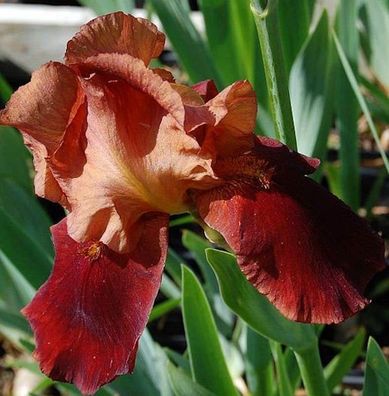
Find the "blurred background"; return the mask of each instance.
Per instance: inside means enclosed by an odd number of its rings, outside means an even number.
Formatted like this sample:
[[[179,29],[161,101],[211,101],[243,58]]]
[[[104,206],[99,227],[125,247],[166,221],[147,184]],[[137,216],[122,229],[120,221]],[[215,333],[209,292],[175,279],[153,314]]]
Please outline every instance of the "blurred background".
[[[385,161],[389,146],[389,0],[278,0],[277,13],[272,17],[279,28],[283,57],[299,152],[322,159],[321,168],[313,177],[369,221],[371,225],[384,238],[387,247],[389,236],[389,182]],[[239,79],[249,79],[258,94],[259,112],[256,133],[275,137],[261,52],[248,0],[181,0],[156,0],[0,1],[0,108],[4,105],[12,92],[30,80],[31,72],[50,60],[62,60],[66,43],[81,26],[95,16],[118,10],[151,19],[167,36],[166,49],[154,65],[167,67],[178,81],[189,84],[210,78],[214,79],[220,89]],[[64,216],[63,209],[55,204],[35,197],[33,193],[31,159],[17,131],[0,126],[0,395],[79,395],[73,387],[54,384],[42,375],[31,357],[33,347],[30,329],[19,313],[49,273],[53,255],[48,228]],[[180,306],[180,264],[184,263],[193,269],[201,280],[217,322],[231,374],[242,394],[258,394],[248,386],[247,357],[240,341],[247,335],[244,325],[226,307],[221,298],[215,276],[205,260],[204,249],[210,246],[191,217],[185,216],[171,220],[171,242],[167,270],[151,321],[142,340],[135,376],[124,376],[101,392],[112,395],[169,395],[168,383],[164,391],[154,371],[162,373],[158,365],[167,357],[178,365],[187,348]],[[321,329],[320,352],[324,366],[330,364],[347,346],[351,351],[338,382],[331,387],[333,394],[360,395],[364,377],[367,335],[374,336],[384,354],[389,355],[389,270],[387,269],[373,280],[367,293],[374,302],[360,314],[342,324]],[[301,378],[292,381],[293,393],[301,388]],[[341,52],[350,68],[346,74]],[[334,32],[339,40],[341,51],[334,42]],[[389,395],[389,388],[382,388],[382,396]],[[276,386],[272,395],[281,394]],[[287,348],[282,352],[288,356]]]

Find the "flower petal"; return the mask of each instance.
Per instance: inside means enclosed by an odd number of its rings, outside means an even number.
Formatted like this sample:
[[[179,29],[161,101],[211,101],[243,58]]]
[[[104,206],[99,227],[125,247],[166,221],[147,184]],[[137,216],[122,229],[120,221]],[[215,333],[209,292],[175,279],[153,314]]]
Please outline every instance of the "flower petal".
[[[144,66],[143,62],[128,55],[116,55],[102,54],[93,59],[94,73],[83,81],[83,86],[88,105],[87,114],[85,164],[71,176],[52,163],[55,175],[68,199],[72,210],[68,217],[69,235],[79,242],[87,240],[99,240],[117,252],[129,252],[134,246],[138,217],[149,211],[159,211],[167,213],[180,213],[188,209],[186,191],[192,187],[207,188],[214,179],[210,159],[199,156],[200,148],[195,139],[187,135],[183,127],[185,112],[180,96],[169,84]],[[88,60],[80,70],[87,76],[89,64]]]
[[[65,61],[67,65],[82,63],[88,58],[102,53],[119,54],[127,54],[140,59],[148,66],[151,59],[159,56],[163,49],[165,41],[165,37],[163,33],[159,32],[156,26],[146,19],[140,18],[136,18],[131,15],[120,12],[110,14],[98,17],[86,24],[82,26],[80,31],[68,42],[67,49],[65,56]]]
[[[49,279],[40,289],[32,301],[23,311],[35,333],[37,347],[35,355],[44,373],[54,379],[73,383],[85,394],[93,394],[100,386],[111,381],[118,375],[131,372],[134,368],[138,340],[146,325],[148,316],[159,288],[167,249],[167,216],[159,213],[150,213],[143,221],[139,241],[136,248],[131,254],[118,255],[100,243],[87,243],[79,244],[69,237],[65,220],[52,228],[56,254],[54,269]]]
[[[218,90],[213,80],[205,80],[193,85],[192,88],[193,89],[201,96],[205,103],[212,99],[218,94]]]
[[[202,148],[202,152],[207,153],[220,158],[238,155],[251,149],[254,145],[254,132],[257,108],[256,95],[248,81],[238,81],[225,89],[206,103],[203,107],[208,111],[208,116],[204,116],[204,112],[194,111],[189,113],[190,119],[185,120],[190,134],[197,139]],[[201,92],[202,87],[197,87],[197,91]]]
[[[34,165],[36,170],[35,185],[36,194],[66,205],[66,200],[51,171],[46,159],[52,156],[61,145],[66,133],[73,135],[69,139],[73,141],[74,150],[79,150],[78,138],[74,138],[73,133],[81,129],[75,119],[84,100],[78,79],[71,69],[57,62],[50,62],[33,73],[31,82],[20,88],[13,94],[5,109],[0,112],[0,124],[14,126],[21,131],[26,145],[30,148],[34,156]],[[71,155],[69,149],[67,155]]]
[[[368,302],[363,296],[366,285],[374,274],[384,268],[383,241],[372,232],[365,221],[356,215],[341,201],[310,179],[290,171],[286,178],[274,176],[270,186],[255,185],[251,179],[230,180],[224,187],[197,194],[197,205],[199,213],[207,225],[221,233],[237,256],[238,263],[250,282],[262,293],[288,318],[297,321],[315,323],[339,323],[363,308]]]

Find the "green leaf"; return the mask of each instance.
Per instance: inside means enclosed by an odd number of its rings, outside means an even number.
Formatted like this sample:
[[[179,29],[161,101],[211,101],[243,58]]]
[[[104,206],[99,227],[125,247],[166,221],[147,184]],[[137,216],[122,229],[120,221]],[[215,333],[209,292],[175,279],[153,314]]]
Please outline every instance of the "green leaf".
[[[167,370],[170,383],[176,396],[216,396],[216,394],[209,391],[208,390],[192,380],[186,373],[183,369],[176,367],[169,361]]]
[[[30,194],[22,187],[10,179],[4,179],[0,177],[0,206],[25,233],[32,236],[35,242],[51,257],[54,255],[53,251],[53,247],[50,235],[49,229],[51,225],[51,221],[46,213],[40,205],[35,196]]]
[[[217,277],[222,296],[226,304],[250,326],[259,333],[268,338],[289,346],[296,350],[301,350],[309,347],[316,343],[316,335],[313,327],[309,325],[293,322],[287,319],[262,295],[250,284],[239,269],[234,256],[229,253],[213,249],[207,249],[206,253],[208,261],[214,270]]]
[[[234,21],[234,16],[228,0],[200,0],[199,4],[203,15],[209,47],[216,66],[223,80],[223,84],[227,85],[237,80],[245,77],[245,73],[243,66],[242,58],[237,56],[239,52],[237,47],[235,31],[231,26],[235,26]],[[240,2],[244,4],[246,2]]]
[[[333,76],[332,78],[333,64],[331,38],[329,30],[328,14],[324,11],[317,25],[315,30],[304,45],[295,62],[290,74],[289,86],[294,120],[295,124],[298,151],[306,155],[318,157],[322,159],[325,154],[328,135],[332,118],[332,107],[333,99],[332,95],[333,85]]]
[[[180,290],[177,286],[170,278],[167,274],[163,274],[162,276],[162,280],[160,289],[163,294],[167,297],[172,299],[176,299],[180,298],[181,294]]]
[[[389,71],[388,67],[389,51],[388,41],[389,33],[389,5],[387,1],[383,0],[364,0],[364,5],[366,12],[365,29],[366,27],[366,35],[369,42],[370,52],[369,62],[373,69],[377,77],[384,86],[389,87]]]
[[[32,193],[32,165],[31,156],[24,144],[21,136],[15,129],[8,127],[0,126],[0,177],[5,178],[9,178],[25,188],[27,191]]]
[[[355,363],[362,350],[365,338],[365,331],[362,327],[357,334],[354,339],[344,346],[340,353],[334,357],[328,365],[324,368],[324,373],[329,390],[332,391],[337,385],[341,383],[343,377],[348,373]]]
[[[133,10],[135,5],[133,0],[78,0],[81,4],[92,9],[97,15],[102,15],[118,11],[122,11],[130,14]]]
[[[389,174],[389,162],[385,152],[382,147],[378,133],[371,116],[364,98],[361,92],[354,74],[345,54],[341,44],[338,39],[335,32],[333,32],[333,36],[337,51],[341,62],[349,82],[352,88],[362,110],[364,114],[381,156],[384,162],[386,168]]]
[[[184,266],[182,267],[183,281],[183,297],[182,304],[184,325],[187,342],[193,380],[218,395],[237,395],[221,347],[216,327],[211,310],[201,285],[191,270]]]
[[[311,13],[310,0],[301,0],[297,1],[293,0],[283,0],[278,3],[278,9],[281,38],[285,63],[288,71],[290,70],[308,35],[312,15]]]
[[[172,44],[183,66],[187,72],[192,82],[196,82],[208,79],[214,79],[220,89],[224,85],[215,67],[208,48],[197,30],[191,21],[188,8],[182,0],[149,0],[149,2],[158,16],[170,41]]]
[[[47,278],[51,269],[52,263],[52,259],[37,243],[34,239],[34,235],[30,235],[22,228],[0,207],[0,250],[2,253],[23,276],[36,290]]]
[[[184,262],[183,258],[171,248],[169,248],[165,266],[166,270],[171,277],[175,282],[176,284],[180,286],[181,284],[181,266]]]
[[[193,232],[186,230],[184,230],[182,238],[182,243],[193,255],[200,269],[205,281],[204,289],[212,305],[213,310],[216,315],[216,320],[218,328],[225,335],[229,336],[231,332],[234,318],[231,312],[220,297],[218,283],[212,268],[209,265],[206,257],[205,250],[210,247],[210,243],[206,240]]]
[[[250,392],[253,396],[271,395],[273,391],[273,384],[275,383],[273,373],[273,363],[270,346],[269,345],[269,340],[253,330],[249,327],[247,327],[246,334],[246,343],[245,360],[247,381]]]
[[[270,343],[277,374],[279,395],[282,396],[293,396],[292,387],[288,375],[287,369],[286,367],[284,354],[283,354],[281,345],[278,343],[273,341]]]
[[[389,388],[389,367],[388,362],[376,341],[370,336],[368,344],[366,365],[365,372],[365,378],[363,392],[363,396],[386,396]]]
[[[358,104],[347,76],[341,63],[337,61],[336,80],[335,107],[337,118],[337,126],[339,130],[341,142],[340,149],[341,170],[340,177],[342,189],[342,199],[355,211],[359,209],[360,203],[360,184],[359,169],[360,165],[359,154],[359,138],[357,124],[359,116],[359,111]],[[339,1],[337,17],[337,30],[339,34],[339,39],[341,44],[345,50],[343,54],[354,73],[358,70],[359,39],[358,32],[356,28],[358,9],[358,0]]]
[[[180,299],[169,299],[167,300],[154,306],[150,314],[148,323],[149,322],[150,323],[155,320],[158,319],[163,316],[170,312],[179,306],[181,301]]]
[[[7,274],[11,282],[13,287],[18,294],[21,305],[16,308],[21,308],[29,302],[30,302],[36,291],[15,266],[10,261],[0,249],[0,265]]]

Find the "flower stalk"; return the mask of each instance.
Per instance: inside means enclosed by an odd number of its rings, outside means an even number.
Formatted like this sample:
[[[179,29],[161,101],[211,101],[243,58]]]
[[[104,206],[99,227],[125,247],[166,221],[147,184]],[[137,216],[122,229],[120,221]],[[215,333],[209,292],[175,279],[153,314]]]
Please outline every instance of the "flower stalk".
[[[259,0],[251,0],[251,9],[253,13],[257,29],[261,50],[269,96],[271,111],[277,138],[287,145],[291,148],[296,150],[297,146],[291,106],[288,87],[288,81],[282,49],[281,39],[277,14],[277,9],[276,0],[268,0],[265,8]]]

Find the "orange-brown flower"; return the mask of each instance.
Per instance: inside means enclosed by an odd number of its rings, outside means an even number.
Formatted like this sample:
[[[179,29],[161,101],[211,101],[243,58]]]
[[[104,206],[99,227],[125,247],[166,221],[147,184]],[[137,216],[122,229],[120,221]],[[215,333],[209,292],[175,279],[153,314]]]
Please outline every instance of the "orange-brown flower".
[[[339,322],[362,308],[367,302],[363,296],[364,287],[374,273],[383,267],[383,242],[369,230],[367,224],[336,198],[304,175],[315,171],[319,161],[297,154],[275,140],[255,137],[254,132],[257,105],[254,92],[247,81],[236,82],[219,93],[211,81],[199,83],[191,88],[176,84],[168,71],[148,68],[149,61],[161,53],[165,37],[149,22],[119,12],[91,20],[68,44],[64,64],[53,62],[46,64],[33,74],[31,82],[18,90],[0,114],[0,123],[17,127],[34,156],[36,194],[61,204],[69,210],[68,217],[52,228],[56,255],[53,273],[24,311],[35,332],[37,345],[36,355],[44,372],[55,379],[73,382],[88,395],[117,376],[133,370],[138,340],[144,328],[159,286],[167,251],[167,227],[169,215],[193,211],[210,227],[218,231],[236,253],[240,267],[252,284],[263,293],[290,319],[322,323]]]

